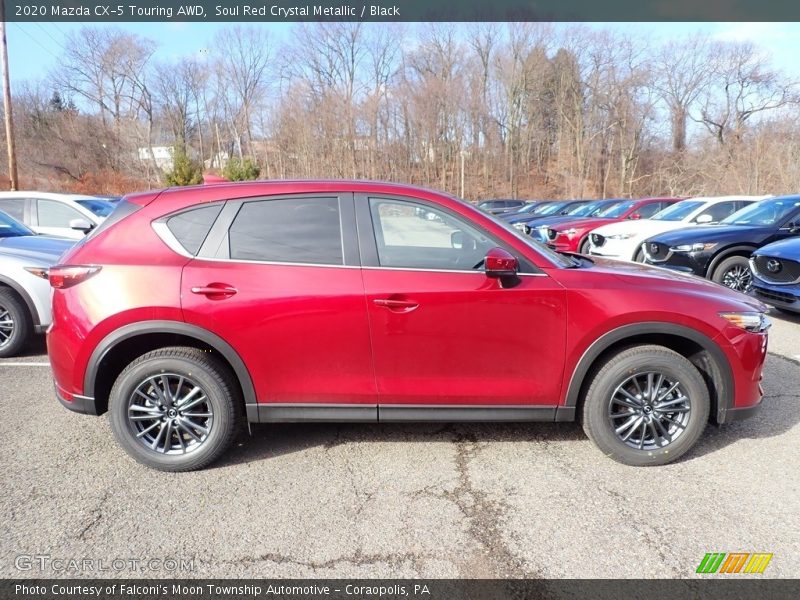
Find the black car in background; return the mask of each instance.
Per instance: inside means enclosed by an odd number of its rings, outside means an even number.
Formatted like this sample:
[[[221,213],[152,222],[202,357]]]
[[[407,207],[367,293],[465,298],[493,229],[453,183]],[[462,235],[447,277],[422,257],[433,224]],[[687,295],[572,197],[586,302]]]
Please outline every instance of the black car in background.
[[[646,263],[694,274],[709,279],[738,291],[748,291],[752,281],[749,259],[753,252],[764,245],[800,234],[800,195],[774,197],[752,204],[734,213],[716,225],[687,228],[672,231],[649,238],[641,245]]]
[[[513,211],[521,208],[527,204],[526,200],[512,199],[493,199],[481,201],[477,205],[477,207],[489,213],[497,215]]]

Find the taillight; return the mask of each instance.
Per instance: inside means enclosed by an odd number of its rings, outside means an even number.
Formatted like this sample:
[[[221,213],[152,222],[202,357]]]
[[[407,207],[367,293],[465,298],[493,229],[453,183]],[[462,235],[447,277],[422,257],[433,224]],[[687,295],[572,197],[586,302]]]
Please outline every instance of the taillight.
[[[42,267],[24,267],[24,270],[38,277],[45,279],[49,279],[49,269]]]
[[[83,265],[65,265],[63,266],[54,266],[49,269],[49,281],[51,286],[56,289],[62,289],[70,287],[80,283],[86,280],[101,270],[101,266]]]

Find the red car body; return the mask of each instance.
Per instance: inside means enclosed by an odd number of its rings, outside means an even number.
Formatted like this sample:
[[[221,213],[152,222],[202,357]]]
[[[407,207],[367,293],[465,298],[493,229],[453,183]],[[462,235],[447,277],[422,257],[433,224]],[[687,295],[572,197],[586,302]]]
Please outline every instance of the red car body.
[[[588,242],[588,236],[594,229],[607,224],[630,219],[648,218],[665,207],[681,200],[682,198],[664,197],[666,198],[648,198],[625,201],[616,206],[617,209],[624,208],[617,217],[611,218],[597,217],[572,220],[556,224],[548,229],[548,246],[560,252],[578,252],[585,253],[585,246]]]
[[[760,377],[766,350],[766,333],[742,329],[720,316],[720,312],[764,312],[764,304],[714,284],[648,266],[552,256],[492,217],[456,198],[412,186],[350,181],[229,183],[128,195],[108,223],[71,249],[51,272],[54,317],[47,339],[58,399],[70,409],[92,415],[106,412],[112,387],[124,368],[140,355],[165,346],[190,346],[211,353],[229,368],[239,386],[247,419],[252,422],[319,420],[361,421],[436,420],[573,420],[586,391],[586,383],[602,356],[633,343],[658,343],[690,359],[707,377],[712,395],[712,420],[721,423],[749,414],[761,403]],[[166,242],[157,225],[165,217],[193,207],[273,198],[314,197],[322,195],[340,199],[344,257],[342,266],[239,260],[192,255]],[[435,209],[478,228],[500,248],[487,253],[487,270],[507,263],[514,282],[471,267],[454,270],[382,267],[376,260],[366,203],[378,197]],[[216,235],[212,227],[202,248]]]

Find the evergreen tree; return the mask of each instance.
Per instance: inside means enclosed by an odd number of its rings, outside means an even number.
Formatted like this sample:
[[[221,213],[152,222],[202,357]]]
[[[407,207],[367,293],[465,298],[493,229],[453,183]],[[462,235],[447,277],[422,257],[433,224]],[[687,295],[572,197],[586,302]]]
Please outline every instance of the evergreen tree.
[[[190,159],[184,145],[176,145],[173,149],[173,169],[165,174],[165,180],[168,186],[185,186],[198,184],[202,182],[202,169],[200,164]]]
[[[260,168],[251,158],[247,157],[240,159],[236,157],[229,159],[223,170],[223,176],[230,181],[238,181],[253,180],[257,179],[260,173]]]

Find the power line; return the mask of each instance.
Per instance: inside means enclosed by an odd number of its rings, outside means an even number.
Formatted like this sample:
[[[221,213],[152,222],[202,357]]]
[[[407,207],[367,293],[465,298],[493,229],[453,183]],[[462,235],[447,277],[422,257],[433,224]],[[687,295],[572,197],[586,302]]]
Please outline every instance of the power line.
[[[41,24],[37,22],[33,22],[33,24],[39,28],[42,31],[61,49],[66,51],[66,48],[47,31]]]
[[[12,21],[11,24],[15,26],[20,31],[30,38],[30,39],[46,52],[54,58],[58,59],[59,57],[55,54],[49,49],[45,46],[37,39],[17,23]]]

